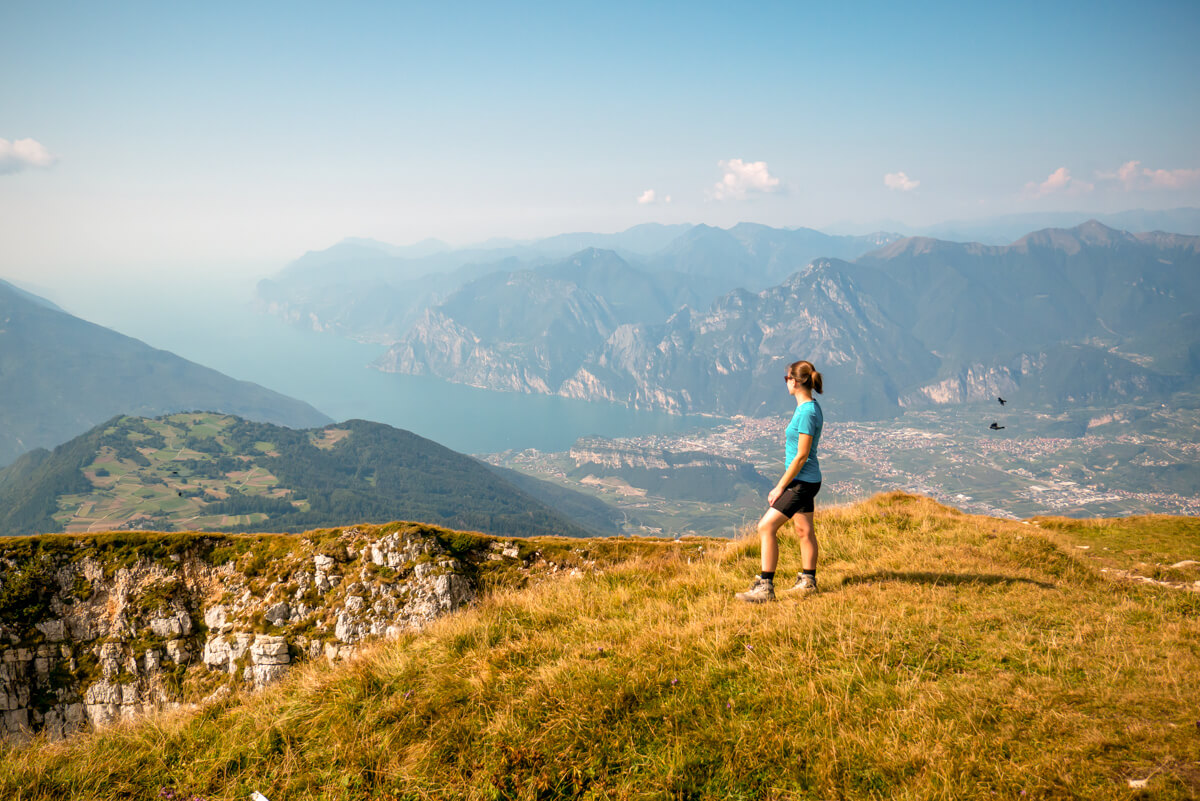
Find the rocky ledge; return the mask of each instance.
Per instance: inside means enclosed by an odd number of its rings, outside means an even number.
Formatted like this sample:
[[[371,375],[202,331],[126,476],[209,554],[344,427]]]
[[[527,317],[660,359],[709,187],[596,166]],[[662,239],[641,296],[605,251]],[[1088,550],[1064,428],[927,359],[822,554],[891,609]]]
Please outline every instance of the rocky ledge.
[[[126,531],[95,535],[0,538],[0,738],[23,739],[41,731],[53,738],[245,687],[256,688],[280,679],[298,661],[345,658],[366,640],[398,636],[471,603],[484,587],[523,583],[529,576],[589,564],[578,541],[508,541],[417,524],[397,523],[286,535],[159,534]]]

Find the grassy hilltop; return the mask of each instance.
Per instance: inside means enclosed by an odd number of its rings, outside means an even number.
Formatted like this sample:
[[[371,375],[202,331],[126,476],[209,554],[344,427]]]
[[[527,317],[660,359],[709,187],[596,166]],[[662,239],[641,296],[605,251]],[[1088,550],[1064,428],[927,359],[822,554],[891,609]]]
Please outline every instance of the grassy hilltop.
[[[1184,560],[1200,558],[1200,520],[1156,517],[1101,521],[1040,520],[1029,524],[966,515],[922,498],[893,493],[817,516],[822,548],[821,595],[758,607],[739,606],[731,597],[756,572],[758,548],[754,540],[668,545],[632,549],[583,575],[490,593],[473,608],[338,667],[311,665],[265,691],[61,742],[0,749],[0,797],[20,799],[192,797],[245,800],[256,789],[271,799],[610,798],[781,799],[962,798],[1195,798],[1200,792],[1200,595],[1190,589],[1200,573]],[[780,570],[798,569],[798,551],[785,539]],[[1177,585],[1173,587],[1131,580],[1138,575]],[[1146,791],[1131,789],[1130,780],[1147,780]]]
[[[190,412],[154,418],[116,417],[52,451],[33,451],[0,472],[0,534],[76,533],[115,530],[299,531],[344,523],[419,520],[451,528],[479,530],[500,536],[555,535],[583,537],[614,532],[615,512],[596,500],[520,476],[520,488],[490,467],[410,432],[360,419],[302,431],[211,412]]]

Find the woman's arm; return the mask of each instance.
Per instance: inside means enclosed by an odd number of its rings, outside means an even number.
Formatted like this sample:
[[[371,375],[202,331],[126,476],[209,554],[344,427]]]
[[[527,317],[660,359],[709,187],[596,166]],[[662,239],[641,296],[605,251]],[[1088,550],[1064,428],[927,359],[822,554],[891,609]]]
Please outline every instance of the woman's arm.
[[[771,491],[768,495],[768,505],[772,504],[799,473],[806,462],[812,446],[812,435],[802,433],[798,435],[796,456],[788,467],[780,481]]]

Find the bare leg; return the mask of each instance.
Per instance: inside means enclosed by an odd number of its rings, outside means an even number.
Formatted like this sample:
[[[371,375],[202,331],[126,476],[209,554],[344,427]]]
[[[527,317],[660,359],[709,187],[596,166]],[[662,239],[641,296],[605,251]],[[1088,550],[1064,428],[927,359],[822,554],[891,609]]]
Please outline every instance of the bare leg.
[[[797,513],[792,519],[794,530],[800,544],[802,560],[802,568],[806,570],[816,570],[819,549],[814,527],[814,516],[812,512]]]
[[[775,572],[778,562],[778,544],[777,533],[780,527],[789,519],[774,508],[769,508],[757,525],[761,543],[761,563],[763,572]]]

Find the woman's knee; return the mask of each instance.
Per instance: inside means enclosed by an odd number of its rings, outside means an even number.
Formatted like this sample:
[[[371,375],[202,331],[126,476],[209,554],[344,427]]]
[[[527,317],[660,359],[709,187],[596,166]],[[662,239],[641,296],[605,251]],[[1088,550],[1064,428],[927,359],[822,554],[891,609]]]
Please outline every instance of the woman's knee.
[[[802,515],[797,515],[793,520],[793,528],[796,536],[802,539],[815,539],[815,534],[813,522]]]

